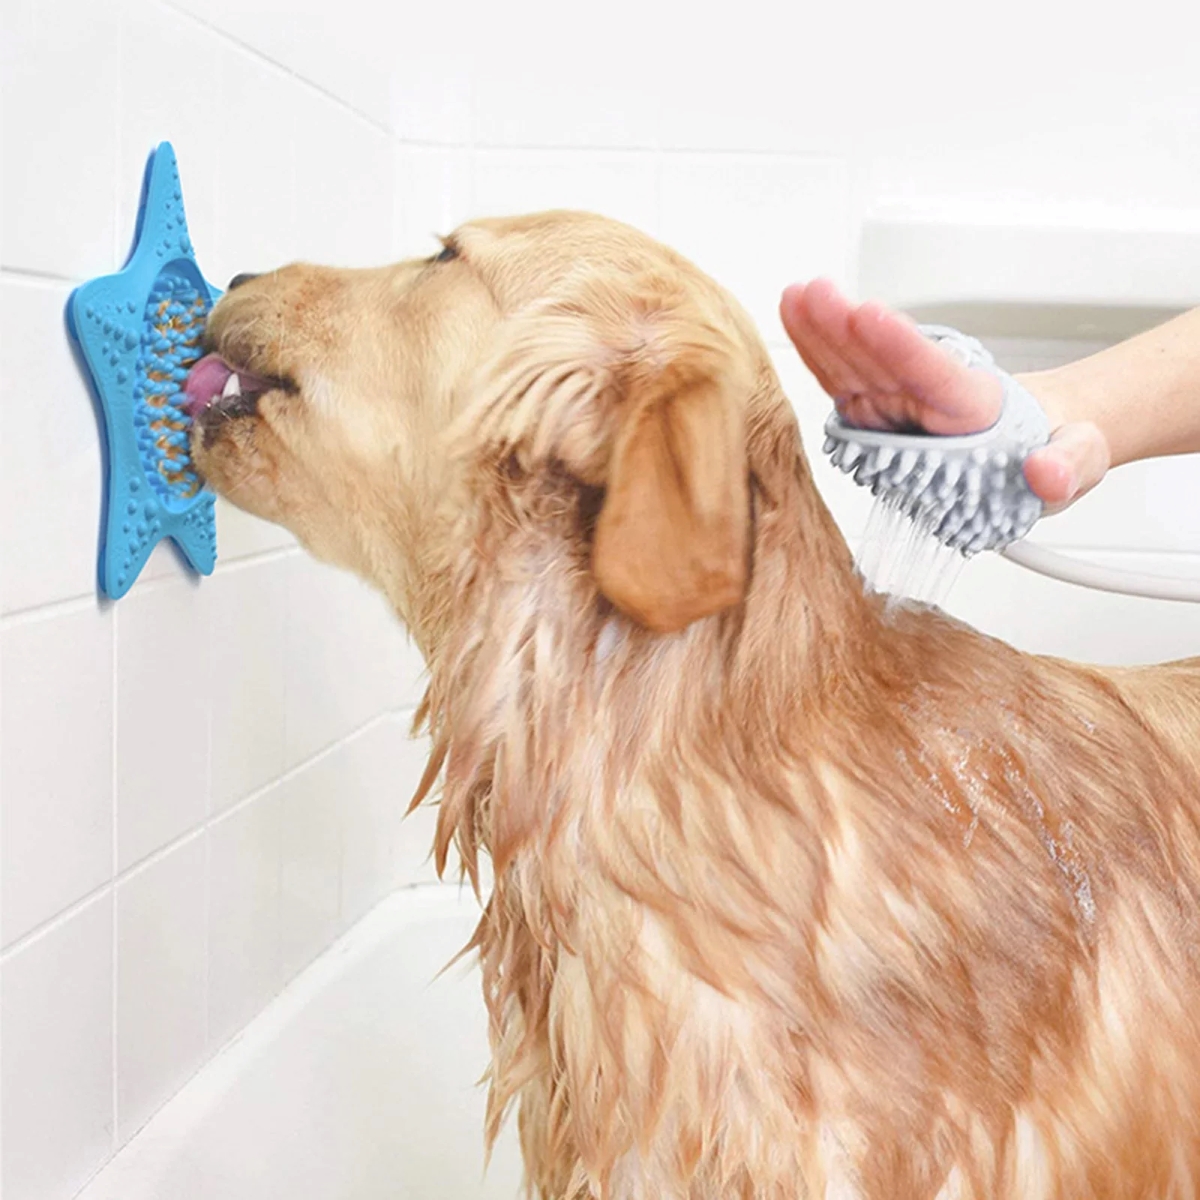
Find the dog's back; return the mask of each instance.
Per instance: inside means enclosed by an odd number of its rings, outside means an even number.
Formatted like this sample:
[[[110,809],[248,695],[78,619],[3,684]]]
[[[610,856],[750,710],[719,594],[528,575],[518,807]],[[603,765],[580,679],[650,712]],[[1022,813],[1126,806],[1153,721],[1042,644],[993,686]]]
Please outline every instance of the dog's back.
[[[1193,771],[1197,780],[1196,801],[1200,806],[1200,656],[1165,664],[1134,668],[1108,669],[1104,672],[1112,679],[1131,707]]]

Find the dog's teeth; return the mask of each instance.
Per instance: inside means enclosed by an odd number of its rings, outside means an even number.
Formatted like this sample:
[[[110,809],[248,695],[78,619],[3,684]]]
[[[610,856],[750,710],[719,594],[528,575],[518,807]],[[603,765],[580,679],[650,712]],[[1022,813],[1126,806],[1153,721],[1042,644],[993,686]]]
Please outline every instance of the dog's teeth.
[[[842,465],[844,470],[848,472],[854,468],[861,459],[863,454],[863,447],[852,441],[846,443],[845,453]]]
[[[222,399],[227,399],[241,396],[240,378],[237,372],[232,372],[227,380],[221,393]]]
[[[832,464],[838,467],[843,467],[847,444],[843,442],[840,442],[835,445],[830,456]]]
[[[831,435],[827,435],[823,444],[823,453],[830,454],[834,451],[835,447],[839,445],[838,441]]]
[[[874,468],[881,472],[886,470],[892,462],[896,452],[892,447],[882,446],[872,452],[871,459]]]

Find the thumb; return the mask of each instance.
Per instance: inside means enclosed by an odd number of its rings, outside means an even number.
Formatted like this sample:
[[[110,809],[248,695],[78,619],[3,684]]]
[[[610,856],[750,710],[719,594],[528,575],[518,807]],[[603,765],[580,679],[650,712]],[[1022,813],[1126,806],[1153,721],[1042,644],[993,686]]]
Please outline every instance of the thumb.
[[[1051,513],[1066,507],[1096,485],[1109,469],[1111,457],[1107,442],[1098,426],[1091,422],[1077,422],[1061,426],[1055,431],[1049,443],[1027,456],[1024,463],[1024,474],[1029,487],[1044,503]]]

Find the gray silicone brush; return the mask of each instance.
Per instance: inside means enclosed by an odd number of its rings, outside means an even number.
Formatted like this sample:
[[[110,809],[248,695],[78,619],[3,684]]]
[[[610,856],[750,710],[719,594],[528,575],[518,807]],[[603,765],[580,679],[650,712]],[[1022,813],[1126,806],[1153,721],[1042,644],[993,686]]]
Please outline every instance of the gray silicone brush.
[[[927,530],[938,540],[968,556],[983,550],[998,550],[1025,536],[1042,514],[1042,503],[1029,489],[1022,471],[1025,456],[1049,440],[1049,423],[1037,400],[1010,375],[998,368],[989,352],[976,340],[946,326],[922,325],[919,331],[968,365],[994,373],[1003,383],[1003,406],[997,421],[987,430],[965,436],[944,436],[861,429],[846,424],[835,412],[826,423],[824,449],[836,466]]]

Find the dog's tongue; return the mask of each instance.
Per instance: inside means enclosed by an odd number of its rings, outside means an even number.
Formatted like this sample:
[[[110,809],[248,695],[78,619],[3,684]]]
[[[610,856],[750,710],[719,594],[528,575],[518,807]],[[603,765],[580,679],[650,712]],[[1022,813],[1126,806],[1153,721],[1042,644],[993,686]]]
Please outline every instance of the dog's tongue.
[[[220,397],[233,371],[218,354],[210,354],[200,359],[191,369],[183,386],[187,398],[183,407],[185,412],[194,419]]]

